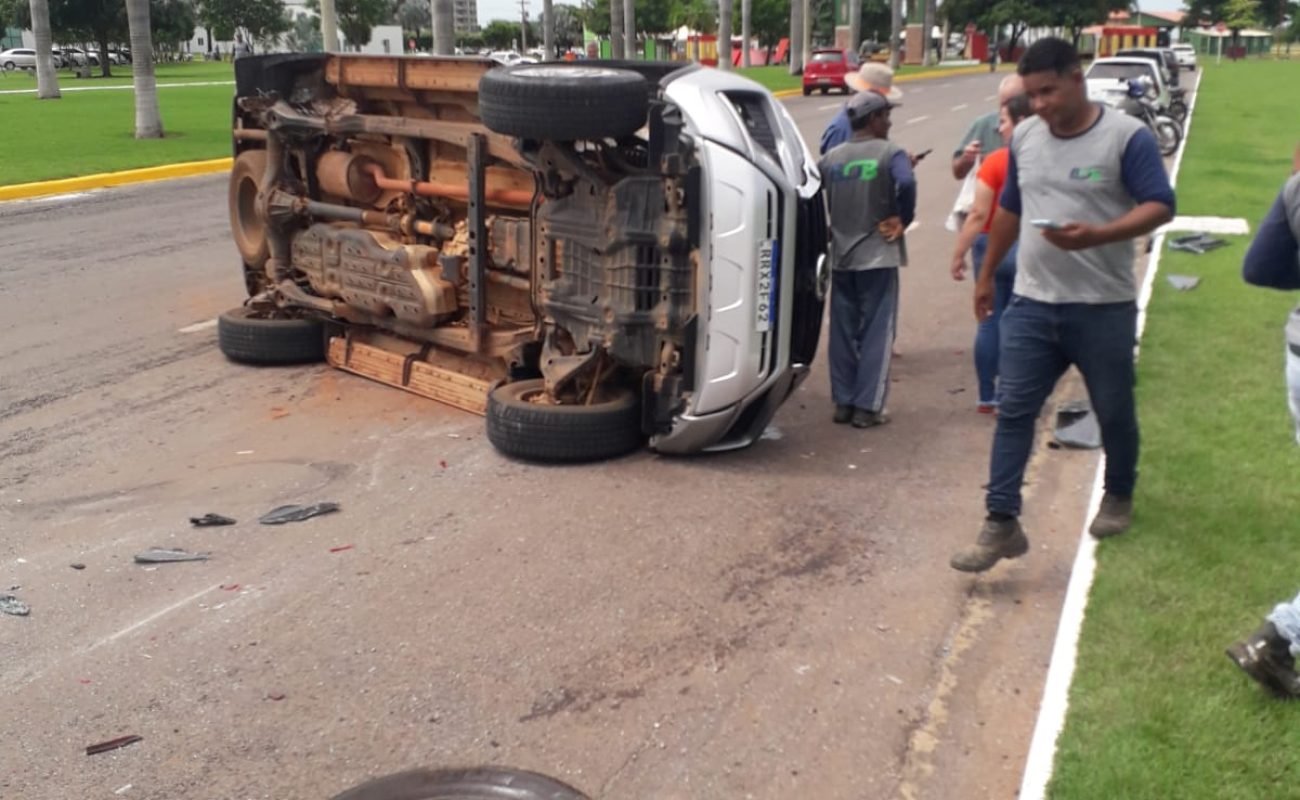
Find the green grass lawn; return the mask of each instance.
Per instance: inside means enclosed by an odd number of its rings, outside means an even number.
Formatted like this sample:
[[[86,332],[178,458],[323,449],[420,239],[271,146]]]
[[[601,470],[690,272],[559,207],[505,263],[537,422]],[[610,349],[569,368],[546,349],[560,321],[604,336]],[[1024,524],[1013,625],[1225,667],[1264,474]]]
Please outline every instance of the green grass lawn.
[[[229,62],[189,62],[191,63],[159,64],[154,68],[158,83],[227,81],[234,81],[233,65]],[[99,69],[92,67],[92,77],[79,79],[69,68],[57,71],[60,88],[75,88],[105,86],[132,86],[131,65],[115,65],[111,68],[112,78],[100,77]],[[0,90],[36,89],[35,73],[26,69],[0,73]]]
[[[1100,546],[1098,571],[1086,618],[1068,717],[1049,794],[1054,800],[1147,799],[1262,800],[1300,796],[1300,703],[1279,703],[1242,675],[1223,653],[1225,646],[1254,629],[1275,603],[1291,598],[1300,587],[1300,565],[1296,545],[1300,516],[1300,459],[1284,397],[1282,325],[1297,296],[1244,285],[1239,268],[1249,239],[1242,237],[1204,257],[1168,251],[1163,258],[1140,356],[1138,394],[1144,439],[1134,527],[1128,534]],[[1256,227],[1285,180],[1300,131],[1294,109],[1300,104],[1300,63],[1255,61],[1206,67],[1178,190],[1181,214],[1245,217]],[[1201,276],[1200,288],[1178,293],[1163,280],[1170,273]]]
[[[0,95],[0,119],[23,122],[21,128],[0,140],[0,185],[12,184],[228,156],[231,152],[230,130],[232,86],[205,86],[159,89],[159,98],[166,139],[138,141],[134,139],[134,98],[131,90],[64,93],[62,99],[39,101],[32,95]]]

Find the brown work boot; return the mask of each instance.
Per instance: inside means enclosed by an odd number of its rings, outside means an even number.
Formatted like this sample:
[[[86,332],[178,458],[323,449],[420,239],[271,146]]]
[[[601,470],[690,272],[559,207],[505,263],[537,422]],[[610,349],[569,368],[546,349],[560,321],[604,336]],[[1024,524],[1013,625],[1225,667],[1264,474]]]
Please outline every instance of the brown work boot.
[[[1262,685],[1277,697],[1292,698],[1300,696],[1300,678],[1295,671],[1295,663],[1290,651],[1290,643],[1280,635],[1272,623],[1266,623],[1249,637],[1228,647],[1226,653],[1248,676]]]
[[[962,572],[983,572],[994,566],[1002,558],[1012,559],[1025,554],[1029,548],[1029,542],[1017,518],[1004,520],[985,519],[975,544],[956,553],[950,560],[951,567]]]
[[[1095,539],[1103,539],[1123,533],[1130,527],[1132,514],[1132,496],[1123,496],[1106,493],[1101,500],[1100,509],[1090,525],[1089,532]]]

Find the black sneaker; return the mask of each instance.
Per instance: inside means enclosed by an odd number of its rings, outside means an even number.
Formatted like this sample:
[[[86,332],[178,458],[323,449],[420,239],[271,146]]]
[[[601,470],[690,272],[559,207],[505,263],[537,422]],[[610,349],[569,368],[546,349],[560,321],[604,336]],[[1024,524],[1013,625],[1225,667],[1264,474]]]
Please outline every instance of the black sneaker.
[[[1228,647],[1226,653],[1241,670],[1276,696],[1284,698],[1300,697],[1300,678],[1295,671],[1295,663],[1290,651],[1290,643],[1280,635],[1272,623],[1266,623],[1249,637]]]
[[[1012,559],[1024,555],[1029,550],[1029,542],[1017,518],[1006,520],[986,519],[979,533],[975,544],[960,551],[951,558],[950,565],[954,569],[965,572],[982,572],[988,570],[1003,558]]]
[[[848,405],[836,405],[832,421],[836,424],[846,424],[850,422],[854,413],[853,407]]]
[[[853,427],[861,429],[875,427],[889,423],[889,417],[883,412],[873,412],[865,409],[857,408],[852,411],[851,423]]]

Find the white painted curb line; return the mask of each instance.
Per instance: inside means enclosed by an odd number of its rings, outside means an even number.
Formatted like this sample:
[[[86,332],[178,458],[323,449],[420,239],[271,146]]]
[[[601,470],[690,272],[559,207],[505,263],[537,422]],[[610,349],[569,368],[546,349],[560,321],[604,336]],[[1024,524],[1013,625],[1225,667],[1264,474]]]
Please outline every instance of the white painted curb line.
[[[1077,661],[1078,644],[1089,595],[1096,571],[1096,543],[1086,529],[1099,508],[1104,484],[1105,457],[1103,453],[1097,467],[1080,542],[1066,594],[1039,712],[1018,796],[1019,800],[1043,800],[1053,772],[1058,739],[1066,719],[1071,684]],[[1167,234],[1162,228],[1153,238],[1152,255],[1138,296],[1137,341],[1135,351],[1140,354],[1140,342],[1145,328],[1147,312]],[[1203,71],[1198,70],[1196,91],[1189,106],[1184,138],[1176,154],[1170,177],[1175,186],[1189,136]]]

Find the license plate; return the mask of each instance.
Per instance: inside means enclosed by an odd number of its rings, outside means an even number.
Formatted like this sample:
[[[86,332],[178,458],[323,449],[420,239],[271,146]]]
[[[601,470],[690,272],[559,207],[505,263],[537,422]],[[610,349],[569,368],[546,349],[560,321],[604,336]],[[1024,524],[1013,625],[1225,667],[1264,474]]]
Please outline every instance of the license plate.
[[[764,240],[759,243],[756,295],[756,331],[765,332],[770,331],[773,312],[775,295],[775,267],[778,251],[776,240]]]
[[[824,78],[824,77],[818,79],[818,83],[821,84],[828,84],[832,81],[828,78]]]

